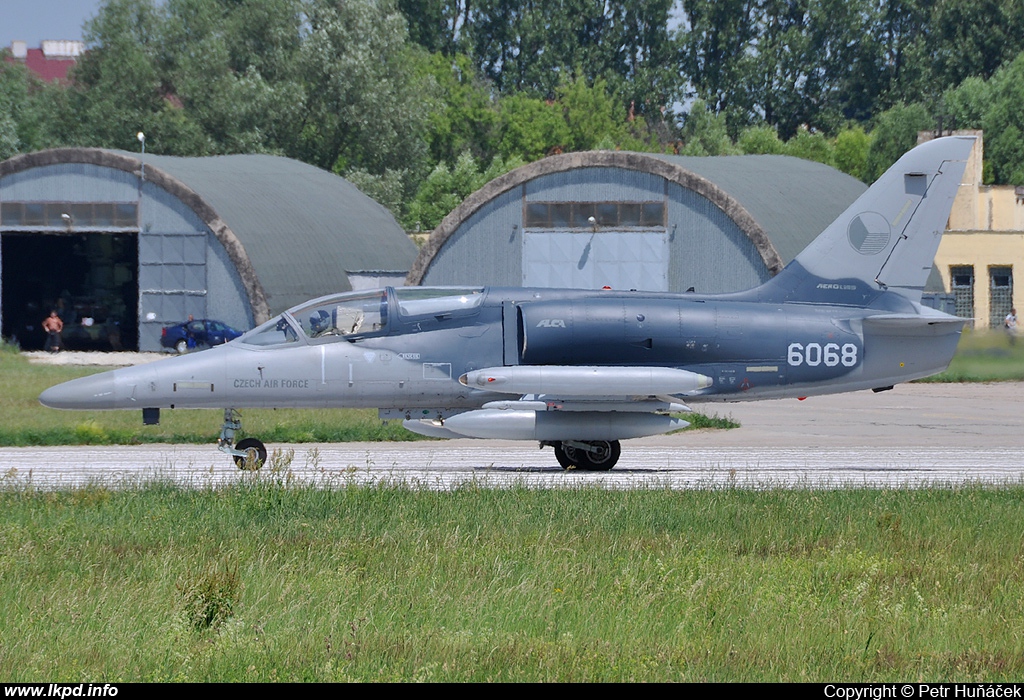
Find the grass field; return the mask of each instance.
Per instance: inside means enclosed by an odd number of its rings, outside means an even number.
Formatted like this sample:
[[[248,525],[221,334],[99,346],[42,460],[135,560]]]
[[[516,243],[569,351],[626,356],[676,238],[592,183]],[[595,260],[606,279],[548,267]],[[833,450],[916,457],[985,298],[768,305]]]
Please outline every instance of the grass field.
[[[965,331],[962,336],[956,353],[949,367],[945,372],[920,381],[940,382],[1024,381],[1024,337],[1018,337],[1013,344],[1005,333],[997,331]]]
[[[0,351],[0,411],[0,446],[65,445],[75,444],[214,443],[220,431],[222,412],[218,410],[162,410],[160,426],[142,426],[140,411],[61,411],[45,408],[38,403],[38,395],[45,389],[58,383],[101,371],[107,368],[42,365],[32,364],[8,345]],[[244,434],[256,436],[268,443],[375,441],[407,441],[428,439],[403,429],[400,421],[380,422],[376,410],[344,409],[252,409],[244,412]],[[695,428],[737,428],[736,423],[716,415],[688,414],[681,416]]]
[[[0,676],[7,681],[894,681],[1019,681],[1024,675],[1024,552],[1019,530],[1024,516],[1024,487],[924,490],[610,491],[598,489],[416,491],[394,487],[293,488],[259,476],[233,487],[188,491],[157,484],[137,490],[112,490],[99,486],[46,494],[13,487],[0,495]]]

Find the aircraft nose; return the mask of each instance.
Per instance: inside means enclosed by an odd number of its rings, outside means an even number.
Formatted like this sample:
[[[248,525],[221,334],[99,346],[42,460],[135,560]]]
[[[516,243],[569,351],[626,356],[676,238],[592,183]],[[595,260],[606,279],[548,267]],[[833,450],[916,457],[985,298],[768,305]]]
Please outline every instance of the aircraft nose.
[[[111,371],[69,381],[45,390],[39,396],[40,403],[47,407],[61,409],[94,409],[115,408],[115,381]]]

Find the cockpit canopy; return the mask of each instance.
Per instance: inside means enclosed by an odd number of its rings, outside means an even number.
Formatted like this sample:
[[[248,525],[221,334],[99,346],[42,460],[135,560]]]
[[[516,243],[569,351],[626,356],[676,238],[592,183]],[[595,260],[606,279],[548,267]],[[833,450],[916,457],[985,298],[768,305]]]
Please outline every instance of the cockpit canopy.
[[[389,317],[389,307],[396,307],[400,319],[444,315],[476,309],[483,300],[483,288],[423,287],[389,288],[379,290],[351,292],[323,297],[293,308],[243,335],[238,342],[250,345],[263,346],[286,345],[302,342],[318,344],[344,338],[349,340],[386,335],[394,330],[394,324]]]

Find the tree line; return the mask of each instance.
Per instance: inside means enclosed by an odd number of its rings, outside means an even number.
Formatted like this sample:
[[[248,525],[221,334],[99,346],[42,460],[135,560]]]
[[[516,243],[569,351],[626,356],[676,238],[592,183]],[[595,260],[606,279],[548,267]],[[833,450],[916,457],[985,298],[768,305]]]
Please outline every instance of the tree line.
[[[919,129],[982,128],[986,131],[985,179],[989,183],[1024,184],[1024,118],[1017,107],[1024,87],[1024,6],[1019,0],[166,0],[106,0],[84,29],[87,48],[65,86],[32,80],[18,62],[0,62],[0,157],[63,145],[137,149],[136,132],[145,131],[149,152],[188,156],[258,152],[285,155],[340,173],[396,213],[407,229],[430,229],[465,196],[502,172],[552,153],[602,148],[700,155],[783,153],[825,162],[869,182],[915,143]]]

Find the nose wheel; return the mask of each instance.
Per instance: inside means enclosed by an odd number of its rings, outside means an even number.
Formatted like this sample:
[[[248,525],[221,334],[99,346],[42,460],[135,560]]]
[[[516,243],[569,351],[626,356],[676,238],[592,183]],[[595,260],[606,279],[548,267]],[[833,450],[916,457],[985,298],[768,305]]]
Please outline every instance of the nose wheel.
[[[247,471],[259,470],[267,460],[267,451],[264,444],[260,440],[253,438],[246,438],[234,443],[235,432],[241,429],[241,413],[234,408],[224,409],[224,421],[218,443],[218,449],[230,455],[238,468]]]
[[[233,459],[237,467],[242,470],[251,471],[259,470],[266,461],[267,457],[267,450],[262,442],[254,438],[246,438],[239,441],[234,447],[235,453],[239,452],[244,454],[234,454]]]
[[[614,467],[621,454],[621,446],[619,441],[565,441],[553,443],[556,458],[562,468],[567,470],[576,469],[583,471],[606,471]]]

